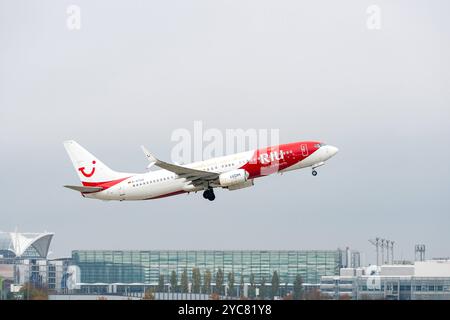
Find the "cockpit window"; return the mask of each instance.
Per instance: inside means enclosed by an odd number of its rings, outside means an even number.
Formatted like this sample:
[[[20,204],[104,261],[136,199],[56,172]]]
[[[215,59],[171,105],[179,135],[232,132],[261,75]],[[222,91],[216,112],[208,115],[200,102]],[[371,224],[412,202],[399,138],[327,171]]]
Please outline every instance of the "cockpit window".
[[[321,143],[317,143],[319,144],[315,144],[314,147],[319,148],[326,145],[327,144]]]

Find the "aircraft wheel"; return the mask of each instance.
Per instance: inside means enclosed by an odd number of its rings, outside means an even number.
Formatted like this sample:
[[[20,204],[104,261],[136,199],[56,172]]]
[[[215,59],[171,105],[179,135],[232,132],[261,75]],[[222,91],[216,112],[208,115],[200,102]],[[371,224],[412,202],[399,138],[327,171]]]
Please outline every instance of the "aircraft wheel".
[[[315,170],[313,170],[312,173],[313,176],[316,176],[317,175],[317,171]]]
[[[209,200],[212,201],[215,199],[215,195],[213,189],[208,189],[204,191],[203,196],[204,198]]]

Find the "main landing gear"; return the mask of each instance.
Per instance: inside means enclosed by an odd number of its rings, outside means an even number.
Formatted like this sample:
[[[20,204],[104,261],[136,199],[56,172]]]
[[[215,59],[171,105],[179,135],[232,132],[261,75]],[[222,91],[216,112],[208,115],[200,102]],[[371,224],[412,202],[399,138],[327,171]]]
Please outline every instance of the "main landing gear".
[[[203,193],[203,196],[204,198],[209,200],[212,201],[215,199],[215,195],[214,192],[212,188],[208,188],[210,189],[206,189]]]
[[[312,175],[315,176],[317,175],[317,171],[313,169],[312,171]]]

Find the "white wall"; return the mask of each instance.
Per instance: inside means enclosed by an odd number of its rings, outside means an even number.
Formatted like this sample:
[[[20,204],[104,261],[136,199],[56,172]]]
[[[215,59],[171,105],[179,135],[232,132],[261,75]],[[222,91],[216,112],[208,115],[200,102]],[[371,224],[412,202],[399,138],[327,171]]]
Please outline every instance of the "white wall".
[[[450,260],[430,260],[428,261],[419,262],[419,261],[415,262],[415,277],[450,277]]]

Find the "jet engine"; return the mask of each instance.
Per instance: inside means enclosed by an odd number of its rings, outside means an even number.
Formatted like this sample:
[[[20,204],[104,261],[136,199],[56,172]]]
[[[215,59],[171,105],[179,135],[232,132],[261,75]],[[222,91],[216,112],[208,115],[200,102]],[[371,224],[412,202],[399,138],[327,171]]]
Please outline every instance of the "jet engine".
[[[227,172],[225,172],[219,175],[219,183],[221,187],[227,187],[239,184],[246,182],[249,175],[247,171],[243,169],[236,169],[238,170],[234,170]]]
[[[228,187],[228,190],[231,191],[240,189],[250,187],[254,185],[254,183],[253,179],[250,179],[245,182],[233,185]]]

